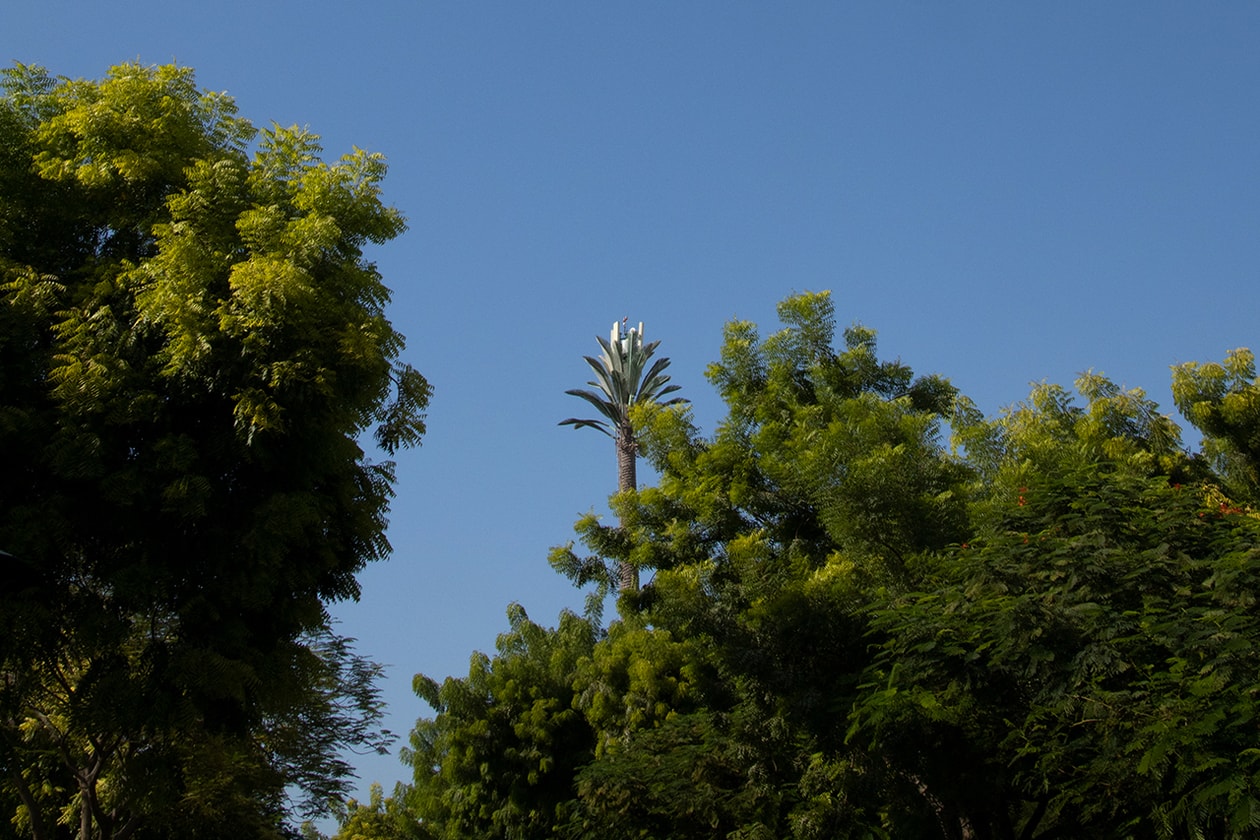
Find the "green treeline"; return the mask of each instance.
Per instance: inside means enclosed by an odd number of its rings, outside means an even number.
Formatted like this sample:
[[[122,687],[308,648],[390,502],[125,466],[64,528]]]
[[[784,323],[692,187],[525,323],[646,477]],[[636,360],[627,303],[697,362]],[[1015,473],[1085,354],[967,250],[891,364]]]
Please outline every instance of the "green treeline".
[[[578,582],[597,580],[610,590],[617,563],[635,565],[648,583],[618,600],[618,617],[605,630],[595,616],[562,615],[557,628],[541,628],[515,607],[494,657],[476,656],[467,677],[438,683],[418,676],[415,689],[438,713],[416,725],[406,757],[415,769],[414,785],[356,815],[411,814],[412,827],[436,838],[1002,838],[1248,837],[1260,834],[1260,612],[1260,516],[1256,516],[1260,388],[1250,353],[1236,350],[1224,363],[1178,367],[1173,382],[1178,407],[1205,437],[1201,454],[1184,451],[1177,426],[1138,390],[1124,391],[1100,375],[1084,374],[1072,392],[1046,384],[996,419],[985,418],[944,380],[877,358],[874,333],[852,326],[835,342],[832,304],[826,293],[794,296],[779,306],[783,329],[763,339],[751,323],[733,322],[708,377],[726,402],[726,415],[711,438],[700,436],[683,407],[640,406],[633,421],[660,482],[612,498],[620,527],[588,517],[577,524],[583,546],[554,549],[552,564]]]

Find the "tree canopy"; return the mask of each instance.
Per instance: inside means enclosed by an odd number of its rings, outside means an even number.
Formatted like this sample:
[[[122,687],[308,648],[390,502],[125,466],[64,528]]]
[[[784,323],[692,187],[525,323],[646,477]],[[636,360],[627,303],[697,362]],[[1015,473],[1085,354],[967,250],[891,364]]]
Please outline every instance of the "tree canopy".
[[[516,617],[496,656],[478,658],[468,678],[418,685],[438,713],[414,732],[416,779],[409,808],[440,837],[1016,838],[1249,837],[1260,824],[1260,741],[1254,722],[1260,625],[1254,605],[1260,574],[1260,516],[1255,515],[1255,373],[1249,353],[1235,350],[1223,364],[1184,365],[1173,373],[1177,404],[1205,436],[1201,452],[1186,450],[1177,425],[1143,394],[1088,371],[1070,389],[1044,384],[996,418],[986,418],[945,380],[878,357],[873,331],[854,325],[837,336],[831,298],[823,293],[796,295],[780,304],[781,330],[763,339],[753,324],[733,322],[709,377],[727,404],[727,414],[710,437],[700,435],[684,406],[635,408],[637,438],[660,476],[657,484],[614,496],[616,527],[588,515],[577,524],[587,557],[570,545],[553,550],[553,564],[583,586],[610,562],[629,563],[651,577],[640,591],[621,594],[618,617],[606,628],[571,615],[550,631]],[[576,737],[550,738],[561,720]],[[496,767],[529,756],[524,766],[501,773]],[[488,778],[512,785],[490,796]]]
[[[0,454],[0,545],[6,582],[0,596],[0,800],[23,836],[58,838],[71,826],[79,837],[268,836],[292,809],[318,809],[346,788],[341,748],[382,746],[374,669],[329,628],[326,602],[357,596],[356,572],[388,551],[383,532],[393,476],[390,462],[371,463],[360,441],[369,432],[388,453],[420,442],[430,389],[422,376],[399,360],[404,340],[384,315],[390,292],[363,249],[401,234],[404,218],[379,197],[385,160],[360,149],[326,164],[316,136],[299,128],[254,129],[226,94],[200,90],[190,68],[122,64],[98,81],[64,79],[24,64],[5,70],[0,95]]]

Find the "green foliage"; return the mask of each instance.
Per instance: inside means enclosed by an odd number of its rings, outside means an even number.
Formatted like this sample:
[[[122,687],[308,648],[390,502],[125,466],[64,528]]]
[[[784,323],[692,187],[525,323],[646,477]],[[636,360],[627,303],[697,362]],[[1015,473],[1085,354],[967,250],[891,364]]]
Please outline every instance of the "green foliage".
[[[656,726],[640,729],[618,748],[584,768],[576,778],[576,811],[562,831],[568,837],[649,838],[697,838],[726,837],[737,831],[755,830],[769,837],[777,836],[762,821],[775,815],[776,797],[749,783],[746,751],[738,739],[730,736],[705,713],[672,716]]]
[[[570,543],[551,552],[555,568],[604,595],[619,564],[654,573],[641,591],[621,596],[621,616],[573,662],[544,672],[553,715],[581,714],[590,733],[546,794],[548,820],[531,824],[532,837],[1024,838],[1253,837],[1260,822],[1256,722],[1260,516],[1255,515],[1259,389],[1250,353],[1235,350],[1223,365],[1184,365],[1173,373],[1177,405],[1205,435],[1203,453],[1185,452],[1177,425],[1143,394],[1087,371],[1070,390],[1045,383],[997,418],[986,418],[940,377],[915,378],[907,366],[877,358],[873,331],[857,326],[845,330],[838,350],[830,296],[804,293],[780,305],[783,329],[763,340],[752,323],[732,322],[710,377],[728,406],[714,435],[702,438],[684,406],[636,405],[631,411],[638,442],[661,475],[656,487],[625,489],[612,498],[617,528],[588,515],[576,525],[584,555]],[[486,802],[502,740],[476,740],[480,724],[520,708],[521,683],[479,679],[474,715],[441,714],[418,731],[464,749],[426,754],[444,802]],[[484,674],[522,673],[503,655],[483,662]],[[447,765],[482,768],[476,784],[447,774]],[[503,826],[476,836],[515,836]],[[947,421],[953,446],[940,440]]]
[[[1250,504],[1260,504],[1260,381],[1256,377],[1254,353],[1242,347],[1229,353],[1223,363],[1186,363],[1173,369],[1173,395],[1179,409],[1204,435],[1204,454],[1235,498]]]
[[[827,294],[790,298],[781,314],[794,324],[762,343],[750,323],[730,324],[720,360],[708,373],[728,402],[729,414],[711,441],[699,438],[685,410],[640,409],[641,443],[662,476],[658,487],[620,495],[614,502],[622,528],[608,529],[589,519],[580,524],[579,533],[596,554],[661,572],[679,568],[686,577],[701,571],[706,581],[755,586],[818,569],[840,553],[867,575],[894,582],[909,554],[966,536],[965,484],[970,474],[963,464],[943,451],[939,441],[940,412],[948,407],[953,389],[937,377],[915,379],[907,366],[875,359],[873,333],[857,326],[846,331],[844,351],[831,351],[833,313]],[[576,572],[591,568],[589,561],[575,563],[571,550],[562,556]],[[663,586],[666,578],[658,572],[656,586]]]
[[[1254,693],[1251,650],[1258,628],[1250,614],[1257,580],[1257,520],[1234,511],[1206,508],[1203,489],[1170,484],[1167,475],[1134,475],[1128,462],[1102,458],[1083,469],[1048,475],[1008,496],[1003,521],[968,545],[924,560],[925,579],[933,588],[904,595],[875,610],[874,628],[885,641],[851,728],[849,740],[896,751],[921,752],[924,743],[955,744],[948,767],[931,764],[932,752],[912,765],[915,778],[939,791],[943,802],[974,802],[990,823],[1025,820],[1022,832],[1053,829],[1076,836],[1247,836],[1255,800],[1250,719]],[[979,798],[996,789],[1027,806],[996,812]]]
[[[411,736],[411,748],[403,754],[416,773],[411,807],[438,838],[530,838],[550,836],[551,827],[563,818],[574,773],[595,751],[595,732],[575,706],[574,678],[582,658],[589,656],[596,641],[597,629],[571,612],[562,615],[558,628],[548,629],[531,622],[519,604],[509,610],[511,630],[499,636],[495,658],[474,654],[467,678],[448,678],[441,684],[418,674],[414,689],[436,712],[435,719],[419,721]]]
[[[433,836],[412,815],[406,805],[409,789],[403,784],[396,785],[393,795],[386,798],[380,785],[374,783],[370,789],[369,802],[365,804],[353,799],[348,801],[343,811],[338,814],[339,831],[329,840],[429,840]]]
[[[8,774],[0,799],[31,835],[46,838],[60,818],[79,826],[80,835],[258,836],[279,830],[288,784],[305,791],[308,803],[342,791],[347,767],[334,757],[343,745],[378,747],[374,670],[327,630],[326,601],[357,595],[356,571],[389,551],[383,534],[393,466],[369,463],[357,440],[370,430],[387,450],[419,442],[430,387],[398,358],[404,341],[383,315],[389,292],[362,250],[402,232],[401,214],[379,201],[384,159],[360,150],[325,164],[316,136],[295,128],[255,131],[225,94],[200,91],[189,68],[124,64],[99,81],[56,79],[40,68],[19,65],[4,72],[0,111],[0,443],[7,471],[0,492],[0,538],[7,584],[0,596],[0,673],[15,675],[0,685],[0,747]]]
[[[844,721],[836,716],[869,658],[862,595],[905,578],[907,559],[927,546],[945,545],[965,533],[964,483],[971,474],[938,443],[939,413],[949,406],[953,389],[936,377],[916,379],[906,366],[876,360],[872,332],[856,327],[846,332],[845,350],[832,351],[833,317],[826,294],[791,298],[780,311],[788,327],[762,344],[750,324],[731,325],[721,360],[709,373],[730,405],[730,416],[711,441],[699,438],[683,406],[635,405],[631,413],[638,436],[662,476],[658,488],[622,490],[612,501],[621,525],[607,528],[591,515],[578,524],[580,538],[593,555],[582,558],[569,545],[552,551],[552,563],[577,581],[607,592],[617,564],[655,570],[655,579],[639,593],[622,596],[623,615],[573,669],[550,673],[546,697],[570,698],[568,709],[581,713],[593,735],[562,778],[564,803],[547,805],[554,818],[547,830],[562,836],[831,836],[864,823],[865,806],[823,787],[823,780],[843,777],[865,782],[843,745]],[[488,802],[486,777],[455,778],[448,767],[490,768],[505,749],[496,738],[466,749],[425,752],[446,802]],[[419,724],[416,736],[426,743],[483,732],[477,722],[514,707],[484,676],[470,677],[477,701],[471,716],[446,713],[432,687],[422,694],[440,710],[436,720]],[[482,666],[497,675],[515,667],[502,655]],[[460,836],[479,836],[465,825]],[[845,754],[826,758],[824,748]]]
[[[691,642],[675,640],[668,631],[649,627],[634,619],[613,622],[605,636],[594,645],[589,655],[580,662],[574,674],[574,685],[581,690],[573,702],[596,732],[595,757],[614,751],[637,731],[652,728],[679,714],[702,708],[704,687],[713,677],[705,668],[703,653]]]

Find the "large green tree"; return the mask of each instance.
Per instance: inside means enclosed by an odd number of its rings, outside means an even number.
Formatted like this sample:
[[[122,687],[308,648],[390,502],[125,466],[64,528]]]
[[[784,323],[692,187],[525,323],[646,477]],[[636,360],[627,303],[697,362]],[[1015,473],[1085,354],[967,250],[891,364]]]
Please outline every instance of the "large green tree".
[[[199,90],[189,68],[124,64],[97,81],[64,79],[22,64],[4,72],[0,109],[0,534],[6,584],[0,592],[0,799],[27,837],[103,837],[260,835],[277,830],[295,788],[313,808],[342,788],[348,768],[335,757],[343,745],[380,745],[370,725],[379,713],[371,668],[329,630],[326,603],[357,595],[356,572],[388,551],[383,532],[393,476],[390,463],[371,463],[359,440],[367,432],[388,452],[419,442],[430,386],[398,358],[404,342],[384,315],[389,293],[363,249],[399,235],[404,219],[379,198],[384,160],[362,149],[325,164],[316,136],[296,128],[253,129],[226,95]]]
[[[722,803],[748,803],[740,811],[714,814],[723,836],[804,837],[856,836],[884,830],[880,760],[846,742],[843,722],[872,657],[867,612],[872,601],[909,585],[917,556],[965,539],[969,527],[966,500],[971,471],[942,446],[941,425],[955,398],[953,388],[938,376],[916,376],[906,364],[878,359],[873,331],[857,325],[842,331],[840,347],[829,294],[794,295],[778,307],[783,328],[763,339],[747,321],[728,324],[720,358],[707,372],[727,404],[727,415],[710,438],[700,437],[683,411],[648,410],[640,418],[644,448],[661,475],[659,484],[625,500],[623,536],[588,520],[581,524],[584,541],[599,554],[625,552],[640,564],[657,570],[652,583],[631,606],[647,623],[693,643],[720,679],[706,690],[710,730],[697,730],[690,743],[713,756],[739,757],[724,780]],[[630,807],[664,816],[693,798],[671,794],[626,800]],[[911,837],[923,823],[907,819],[900,828]],[[644,735],[627,745],[631,754],[652,741]],[[702,798],[708,779],[692,792]]]
[[[435,711],[435,717],[418,721],[403,757],[414,767],[414,787],[404,795],[411,817],[439,838],[637,837],[645,824],[668,825],[672,836],[711,836],[715,819],[731,828],[750,807],[738,789],[741,758],[713,726],[704,701],[704,685],[712,681],[699,650],[630,616],[602,632],[592,620],[565,612],[554,629],[533,623],[519,606],[509,608],[510,630],[499,636],[495,655],[474,654],[467,677],[435,681],[418,674],[415,690]],[[692,766],[695,756],[720,740],[728,750],[709,757],[704,767]],[[633,743],[668,723],[667,738],[648,747]],[[688,795],[688,779],[706,778],[704,790],[674,804],[672,794]],[[661,762],[657,747],[668,742],[673,755]],[[634,819],[626,819],[626,808],[644,807]],[[641,785],[655,795],[649,800],[633,785]],[[675,818],[685,810],[692,815],[681,822]]]
[[[911,554],[962,537],[965,518],[958,492],[967,472],[946,455],[936,438],[938,410],[949,405],[952,390],[937,377],[916,378],[905,365],[877,360],[871,331],[851,328],[842,351],[832,349],[833,319],[828,295],[807,295],[783,303],[784,330],[762,343],[749,323],[731,325],[721,361],[709,373],[730,403],[730,416],[713,440],[702,440],[690,426],[685,408],[644,403],[635,407],[636,431],[662,476],[659,487],[621,493],[614,501],[621,525],[606,527],[591,515],[578,526],[593,557],[580,558],[568,547],[553,552],[553,563],[580,582],[595,580],[606,561],[656,570],[655,579],[637,595],[622,598],[624,613],[579,661],[546,672],[547,717],[528,714],[518,698],[529,685],[512,655],[486,659],[476,675],[424,695],[430,702],[469,697],[470,701],[434,703],[441,713],[416,729],[423,742],[448,745],[417,764],[417,781],[469,812],[492,803],[483,776],[457,777],[460,766],[488,773],[520,749],[490,732],[534,732],[555,714],[584,721],[592,733],[575,750],[550,756],[557,771],[548,789],[550,820],[514,835],[515,822],[482,823],[477,836],[739,837],[826,836],[860,806],[833,800],[834,779],[846,772],[834,726],[836,708],[869,658],[860,599],[809,586],[809,577],[842,549],[865,569],[871,588],[904,579]],[[536,808],[538,792],[524,784],[516,789],[516,809]],[[844,469],[860,477],[861,485],[842,482]],[[558,664],[557,656],[535,655],[534,662]],[[420,809],[423,817],[443,819],[440,810]],[[486,722],[517,721],[511,728]]]
[[[938,379],[912,380],[901,365],[875,362],[868,334],[851,329],[843,352],[831,352],[827,299],[802,295],[780,310],[790,327],[763,342],[737,324],[713,373],[731,409],[712,440],[699,440],[676,413],[643,424],[645,445],[662,473],[661,483],[628,501],[629,537],[584,522],[587,543],[600,552],[627,552],[660,570],[638,604],[646,621],[709,649],[741,709],[762,722],[765,734],[731,729],[750,755],[772,755],[784,807],[782,823],[763,825],[773,836],[1106,837],[1252,836],[1259,821],[1255,782],[1254,651],[1260,632],[1251,604],[1260,567],[1258,520],[1249,512],[1255,382],[1247,353],[1234,353],[1225,364],[1181,368],[1176,392],[1206,436],[1207,459],[1184,451],[1177,426],[1138,390],[1126,391],[1094,373],[1076,382],[1081,402],[1065,389],[1045,385],[996,420],[985,420]],[[947,418],[955,434],[955,452],[944,449],[936,434]],[[787,732],[778,750],[767,735]]]
[[[1251,818],[1246,766],[1248,705],[1246,683],[1232,684],[1249,667],[1239,643],[1260,636],[1260,625],[1244,614],[1229,615],[1254,582],[1256,521],[1236,510],[1207,507],[1217,492],[1203,481],[1202,466],[1181,450],[1176,426],[1139,391],[1124,391],[1099,375],[1086,374],[1077,381],[1082,406],[1065,389],[1044,385],[998,420],[984,422],[968,411],[954,421],[979,474],[973,502],[975,528],[968,542],[920,557],[911,588],[876,605],[870,619],[881,650],[848,722],[847,738],[895,766],[902,789],[922,791],[945,836],[1018,837],[1248,836]]]

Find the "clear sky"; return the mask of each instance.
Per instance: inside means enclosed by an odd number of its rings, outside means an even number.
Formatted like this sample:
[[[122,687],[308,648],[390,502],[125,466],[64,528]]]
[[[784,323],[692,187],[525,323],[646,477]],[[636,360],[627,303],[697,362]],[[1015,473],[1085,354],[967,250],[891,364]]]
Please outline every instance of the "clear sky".
[[[390,727],[404,736],[426,708],[409,692],[412,674],[465,674],[472,650],[491,651],[513,600],[544,624],[583,599],[545,563],[549,546],[567,541],[581,512],[604,509],[616,482],[614,451],[605,436],[556,426],[585,407],[563,392],[587,380],[582,360],[616,319],[643,320],[706,431],[722,414],[702,371],[719,351],[722,324],[738,316],[774,330],[774,304],[792,291],[832,289],[840,324],[859,321],[879,331],[881,354],[948,377],[990,413],[1026,396],[1030,381],[1069,382],[1089,367],[1146,390],[1170,411],[1169,366],[1260,342],[1260,3],[597,2],[333,2],[284,0],[207,2],[7,0],[0,9],[0,60],[46,65],[54,74],[94,78],[124,60],[192,65],[202,87],[228,91],[254,124],[301,124],[322,135],[330,158],[358,146],[387,155],[386,198],[409,217],[410,231],[372,254],[395,293],[391,319],[409,340],[405,356],[436,388],[425,445],[401,456],[390,533],[395,555],[362,574],[363,599],[335,607],[342,632],[358,638],[360,651],[389,665]],[[361,760],[361,775],[391,785],[408,771],[391,757]]]

